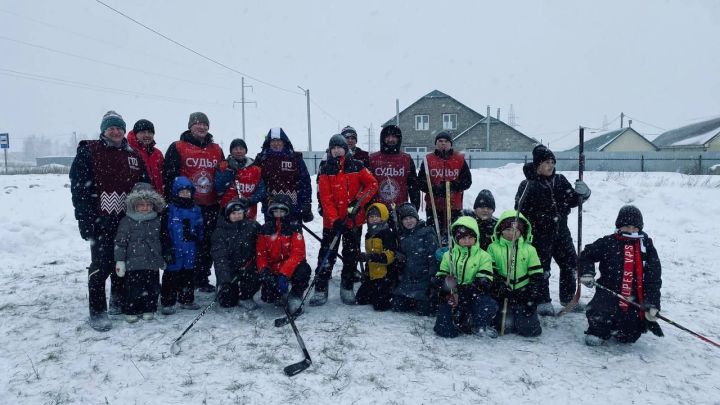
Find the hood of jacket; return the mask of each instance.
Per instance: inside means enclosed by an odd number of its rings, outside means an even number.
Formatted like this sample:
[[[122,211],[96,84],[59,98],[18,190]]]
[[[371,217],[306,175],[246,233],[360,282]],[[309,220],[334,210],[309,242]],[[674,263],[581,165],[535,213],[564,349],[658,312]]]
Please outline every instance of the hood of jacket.
[[[504,211],[498,219],[494,227],[492,239],[493,241],[501,239],[501,232],[499,228],[500,224],[507,218],[514,218],[517,214],[517,210],[508,210]],[[520,237],[520,239],[523,239],[529,243],[533,241],[532,226],[527,218],[521,213],[519,215],[519,219],[525,223],[526,229],[526,235]]]

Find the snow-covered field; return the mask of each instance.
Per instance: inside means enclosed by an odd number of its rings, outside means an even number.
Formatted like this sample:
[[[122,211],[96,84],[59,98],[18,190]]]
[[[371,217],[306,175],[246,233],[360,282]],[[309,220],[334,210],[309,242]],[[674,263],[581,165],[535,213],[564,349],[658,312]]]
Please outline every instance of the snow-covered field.
[[[281,368],[302,358],[290,327],[275,328],[271,321],[282,314],[279,309],[264,305],[255,317],[241,316],[237,310],[228,312],[209,311],[183,339],[182,352],[176,357],[169,353],[170,344],[199,312],[185,311],[130,325],[118,317],[109,333],[94,332],[87,324],[87,270],[90,247],[79,236],[71,205],[68,177],[63,175],[0,176],[0,377],[0,404],[131,404],[382,403],[415,404],[427,403],[660,404],[720,404],[720,350],[665,323],[663,339],[646,333],[635,345],[588,348],[583,342],[586,321],[583,313],[542,319],[543,335],[534,339],[511,335],[492,340],[465,336],[455,339],[436,338],[432,330],[434,319],[390,312],[376,313],[369,307],[351,307],[340,304],[337,280],[332,281],[328,305],[310,309],[296,322],[314,362],[308,370],[292,378],[285,377]],[[647,232],[654,238],[663,266],[663,315],[714,340],[720,342],[720,177],[683,175],[671,173],[617,173],[589,172],[584,176],[593,192],[583,212],[583,240],[587,243],[612,231],[618,208],[632,202],[643,211]],[[495,195],[499,212],[510,207],[522,174],[519,164],[497,169],[473,170],[473,185],[464,202],[470,208],[479,189],[490,188]],[[314,266],[320,244],[308,238],[309,261]],[[557,299],[557,269],[553,267],[552,296]],[[198,294],[198,302],[203,306],[211,302],[212,294]],[[576,211],[572,211],[570,227],[576,237]],[[318,218],[308,226],[319,232],[322,220]],[[590,298],[593,291],[583,290],[583,302]],[[576,173],[564,173],[572,182]]]

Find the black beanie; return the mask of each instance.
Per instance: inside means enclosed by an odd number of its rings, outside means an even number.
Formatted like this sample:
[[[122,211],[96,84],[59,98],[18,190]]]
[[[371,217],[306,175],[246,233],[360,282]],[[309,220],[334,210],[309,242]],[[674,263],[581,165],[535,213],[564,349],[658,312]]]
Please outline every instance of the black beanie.
[[[349,150],[349,148],[346,141],[344,136],[339,134],[335,134],[330,138],[329,145],[329,149],[333,149],[332,148],[337,146],[341,147],[345,150],[346,154]]]
[[[356,138],[358,137],[356,130],[351,126],[348,125],[342,129],[340,134],[344,137],[347,137],[352,136]]]
[[[435,142],[436,144],[439,139],[444,139],[450,142],[451,146],[453,144],[453,140],[450,132],[446,131],[442,131],[436,135],[435,140]]]
[[[532,152],[533,158],[533,164],[536,168],[543,162],[550,159],[556,162],[556,158],[552,151],[545,146],[540,144],[534,148]]]
[[[229,149],[231,153],[233,149],[237,147],[241,147],[247,151],[248,149],[245,141],[241,139],[237,138],[231,141]]]
[[[206,124],[209,128],[210,123],[208,118],[206,114],[201,112],[195,112],[190,114],[188,125],[188,129],[190,129],[194,124],[198,123],[202,123]]]
[[[408,202],[402,204],[396,208],[397,218],[401,220],[407,217],[413,217],[419,221],[419,216],[417,210],[412,203],[406,203]]]
[[[480,208],[490,208],[494,211],[496,208],[494,197],[490,190],[482,189],[478,194],[475,200],[473,208],[475,209]]]
[[[636,207],[632,205],[626,205],[621,208],[616,219],[615,224],[616,228],[620,228],[627,225],[634,226],[642,230],[643,226],[643,217],[641,211]]]
[[[136,134],[142,131],[146,130],[154,134],[155,134],[155,131],[154,126],[152,122],[146,119],[140,119],[134,124],[133,131]]]

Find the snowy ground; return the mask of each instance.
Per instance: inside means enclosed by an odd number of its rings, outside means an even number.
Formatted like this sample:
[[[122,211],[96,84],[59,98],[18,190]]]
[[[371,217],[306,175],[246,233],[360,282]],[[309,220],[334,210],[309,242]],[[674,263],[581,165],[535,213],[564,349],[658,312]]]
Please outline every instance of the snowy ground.
[[[87,270],[90,247],[80,239],[72,212],[67,175],[0,176],[0,258],[0,330],[0,404],[112,404],[395,403],[399,404],[446,403],[720,404],[720,350],[665,323],[665,339],[646,334],[635,345],[587,348],[582,341],[586,322],[583,313],[542,319],[543,333],[538,339],[510,335],[492,341],[466,336],[455,339],[439,339],[432,334],[433,319],[393,313],[374,313],[370,307],[350,307],[340,304],[337,281],[333,280],[329,304],[320,308],[311,308],[296,322],[313,359],[312,367],[295,377],[287,378],[281,368],[302,358],[290,327],[275,328],[271,321],[282,313],[266,305],[252,319],[235,312],[210,312],[183,338],[183,351],[177,358],[169,354],[169,345],[198,313],[190,310],[131,325],[118,318],[109,333],[97,333],[87,326]],[[662,173],[616,173],[590,172],[584,177],[594,192],[583,213],[583,240],[588,243],[611,231],[621,205],[632,202],[643,210],[647,232],[654,238],[663,266],[663,313],[672,320],[720,342],[720,241],[720,178]],[[464,201],[470,207],[479,189],[490,188],[495,195],[499,212],[509,207],[522,176],[519,164],[499,169],[473,170],[473,186]],[[308,238],[308,251],[313,268],[319,245]],[[198,294],[198,302],[206,306],[213,297],[208,294]],[[552,279],[552,297],[557,298],[556,267]],[[576,236],[576,211],[571,216],[571,228]],[[319,232],[321,219],[308,226]],[[592,291],[584,290],[582,299],[587,302]]]

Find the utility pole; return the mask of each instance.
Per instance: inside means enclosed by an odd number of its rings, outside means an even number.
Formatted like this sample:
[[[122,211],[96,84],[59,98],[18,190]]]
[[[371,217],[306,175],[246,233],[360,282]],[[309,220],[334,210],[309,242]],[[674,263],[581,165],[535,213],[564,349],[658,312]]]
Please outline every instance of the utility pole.
[[[621,112],[620,117],[620,128],[622,129],[624,126],[624,112]]]
[[[399,118],[399,100],[400,99],[396,98],[396,124],[399,128],[400,123]]]
[[[244,76],[241,79],[241,101],[233,101],[233,108],[235,104],[241,104],[242,120],[242,139],[244,140],[246,139],[245,112],[245,104],[249,104],[251,103],[257,105],[256,101],[246,101],[245,96],[245,88],[247,87],[251,88],[251,92],[253,89],[253,85],[244,85]]]
[[[306,90],[298,85],[297,87],[302,90],[305,94],[306,98],[307,110],[308,134],[308,151],[312,151],[311,129],[310,107],[310,93],[309,89]]]
[[[489,153],[490,149],[490,118],[491,120],[490,113],[490,105],[487,105],[486,124],[486,149]]]

